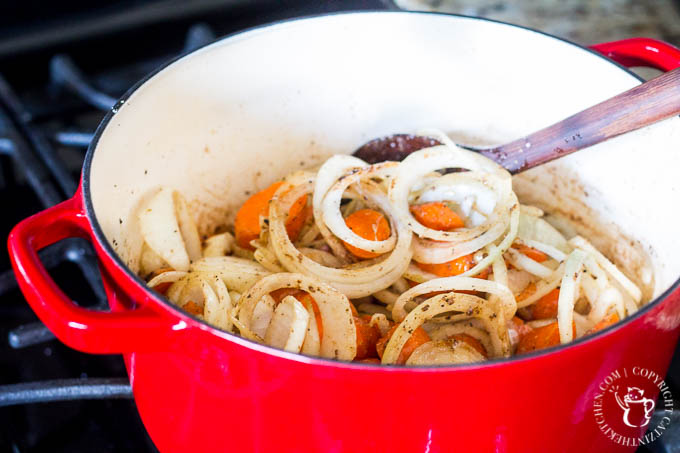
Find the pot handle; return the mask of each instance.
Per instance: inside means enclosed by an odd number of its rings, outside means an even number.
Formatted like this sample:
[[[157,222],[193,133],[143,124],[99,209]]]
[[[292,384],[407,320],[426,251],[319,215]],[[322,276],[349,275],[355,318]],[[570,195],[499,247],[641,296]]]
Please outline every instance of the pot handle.
[[[596,44],[589,47],[626,67],[637,67],[641,66],[655,68],[664,71],[670,71],[680,66],[680,49],[670,44],[659,40],[648,38],[632,38],[622,40]]]
[[[92,241],[90,226],[82,207],[80,190],[74,197],[24,220],[14,227],[8,238],[9,253],[19,286],[33,310],[58,339],[72,348],[91,353],[122,353],[160,348],[163,343],[167,344],[168,336],[172,331],[172,321],[147,306],[124,311],[99,311],[80,307],[65,294],[48,274],[37,253],[41,249],[66,238],[77,237]]]

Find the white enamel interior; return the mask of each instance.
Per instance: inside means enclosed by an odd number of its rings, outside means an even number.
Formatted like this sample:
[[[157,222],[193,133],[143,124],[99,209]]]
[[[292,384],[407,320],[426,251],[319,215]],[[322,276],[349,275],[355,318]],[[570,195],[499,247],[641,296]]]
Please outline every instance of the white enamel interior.
[[[203,234],[223,224],[246,197],[296,168],[313,166],[334,153],[348,153],[371,138],[398,132],[410,132],[425,127],[442,129],[461,141],[503,142],[520,137],[638,84],[637,78],[592,53],[565,42],[521,28],[470,18],[411,13],[363,13],[338,15],[289,22],[244,33],[216,43],[170,65],[142,85],[115,114],[102,133],[93,156],[90,178],[91,194],[96,218],[108,239],[126,263],[135,271],[141,242],[134,213],[142,197],[162,185],[177,188],[189,201]],[[678,154],[680,147],[680,119],[674,118],[658,125],[618,138],[519,176],[515,182],[520,198],[578,222],[576,227],[648,290],[646,295],[658,295],[680,276],[680,243],[677,239],[678,213],[675,203],[680,186]]]

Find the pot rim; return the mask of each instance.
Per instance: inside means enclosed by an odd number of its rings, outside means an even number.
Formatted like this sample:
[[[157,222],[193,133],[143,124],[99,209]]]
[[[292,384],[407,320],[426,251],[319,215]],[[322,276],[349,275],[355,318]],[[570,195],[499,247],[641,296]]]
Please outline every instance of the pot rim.
[[[262,24],[228,34],[215,41],[188,52],[184,52],[159,66],[137,82],[123,94],[100,122],[90,143],[83,164],[81,184],[86,215],[93,233],[93,238],[118,268],[156,303],[172,314],[188,321],[188,327],[198,327],[213,335],[238,344],[255,351],[265,352],[276,357],[309,364],[363,370],[379,370],[395,372],[438,372],[457,371],[490,368],[538,359],[544,356],[566,350],[575,350],[607,336],[636,321],[656,307],[671,294],[680,287],[680,277],[664,292],[628,317],[598,332],[578,338],[568,344],[555,346],[520,355],[490,359],[481,363],[458,364],[445,366],[426,366],[406,367],[394,365],[378,365],[355,362],[345,362],[293,353],[257,343],[235,334],[220,330],[191,314],[185,312],[173,304],[169,300],[148,288],[145,281],[126,266],[110,244],[97,220],[91,196],[90,183],[92,160],[100,138],[120,107],[134,93],[150,79],[176,62],[200,50],[243,35],[288,23],[304,21],[331,16],[341,16],[372,14],[409,15],[431,15],[484,21],[508,26],[528,31],[566,43],[576,48],[596,56],[628,73],[639,81],[644,83],[644,79],[620,64],[587,47],[533,28],[492,19],[460,14],[422,11],[401,11],[363,10],[335,12],[290,18]]]

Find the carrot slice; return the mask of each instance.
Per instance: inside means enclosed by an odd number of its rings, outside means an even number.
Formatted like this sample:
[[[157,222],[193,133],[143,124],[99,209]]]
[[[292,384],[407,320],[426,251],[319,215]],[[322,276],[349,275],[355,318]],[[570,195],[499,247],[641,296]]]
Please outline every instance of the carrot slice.
[[[461,333],[463,334],[454,334],[448,338],[463,342],[467,344],[477,351],[486,358],[489,357],[486,350],[479,340],[467,334]]]
[[[544,253],[538,250],[523,244],[513,244],[512,247],[517,250],[524,255],[537,262],[543,262],[547,260],[548,256]]]
[[[258,238],[260,234],[260,216],[268,216],[269,202],[274,194],[283,183],[280,181],[273,184],[267,188],[251,196],[241,207],[236,215],[234,226],[236,239],[239,246],[252,251],[253,249],[249,242]],[[300,231],[306,220],[308,212],[305,208],[307,204],[307,194],[297,199],[290,209],[286,223],[286,230],[291,241],[295,241]]]
[[[277,305],[287,296],[293,296],[305,306],[307,301],[309,301],[312,307],[317,325],[319,335],[319,339],[323,337],[323,325],[320,310],[317,303],[309,293],[295,288],[282,288],[271,292],[270,295],[274,300]]]
[[[153,290],[161,294],[165,295],[165,294],[169,288],[174,282],[166,282],[156,285]],[[173,269],[169,267],[164,267],[166,268],[161,268],[156,270],[151,273],[147,281],[151,281],[154,278],[163,273],[173,271]]]
[[[361,363],[373,364],[377,364],[378,366],[381,362],[380,359],[376,358],[368,358],[364,359],[355,359],[354,361]]]
[[[417,327],[411,336],[404,345],[396,362],[398,364],[405,364],[408,359],[415,349],[421,345],[431,340],[428,334],[422,327]],[[381,359],[383,355],[388,342],[400,324],[396,324],[382,337],[378,341],[376,345],[376,350]]]
[[[431,202],[412,206],[411,205],[410,210],[416,220],[423,225],[429,228],[441,231],[448,231],[465,226],[463,221],[456,212],[451,209],[445,204],[441,202]]]
[[[436,275],[440,277],[446,277],[458,275],[472,268],[474,265],[473,254],[463,256],[451,261],[437,264],[425,263],[420,263],[416,262],[416,265],[421,269],[425,271]]]
[[[588,330],[587,334],[595,333],[596,332],[602,330],[607,327],[619,321],[620,319],[617,313],[613,313],[604,318],[589,330]]]
[[[354,212],[345,219],[346,224],[354,233],[363,238],[374,241],[382,241],[388,239],[391,233],[389,223],[381,213],[377,211],[369,209],[364,209]],[[379,254],[357,248],[343,241],[346,248],[355,256],[359,258],[365,259],[376,258]]]
[[[517,349],[517,353],[520,354],[542,349],[560,344],[560,339],[558,323],[556,321],[545,326],[533,329],[520,338],[520,341]],[[575,324],[572,324],[574,334],[574,338],[576,334]]]
[[[196,315],[203,315],[204,310],[202,309],[204,308],[193,301],[188,301],[188,302],[184,304],[181,308],[185,311],[191,314]]]
[[[533,319],[548,319],[557,317],[558,305],[560,290],[556,288],[538,300],[532,307],[531,311]]]
[[[371,317],[369,314],[361,317],[354,316],[354,320],[356,328],[357,344],[357,352],[355,358],[357,360],[377,357],[376,344],[380,337],[380,332],[378,328],[369,324]]]

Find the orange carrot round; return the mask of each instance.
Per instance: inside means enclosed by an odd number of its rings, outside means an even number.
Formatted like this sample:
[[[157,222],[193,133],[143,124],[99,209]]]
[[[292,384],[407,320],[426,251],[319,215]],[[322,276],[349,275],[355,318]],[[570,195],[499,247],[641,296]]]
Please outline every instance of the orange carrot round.
[[[411,206],[410,211],[416,220],[423,225],[429,228],[441,231],[450,231],[459,228],[464,227],[464,223],[457,213],[451,209],[445,204],[441,202],[432,202]]]
[[[606,316],[599,322],[594,326],[587,332],[589,334],[594,333],[607,327],[619,321],[619,317],[617,313],[613,313],[607,316]]]
[[[541,298],[535,303],[532,306],[531,312],[533,319],[548,319],[557,317],[558,305],[560,290],[556,288]]]
[[[517,353],[520,354],[542,349],[560,344],[560,339],[558,323],[554,322],[547,325],[533,329],[520,338],[520,341],[517,349]],[[575,338],[576,335],[575,324],[571,324]]]
[[[188,301],[188,302],[184,304],[181,308],[185,311],[191,314],[196,315],[203,315],[204,311],[203,307],[193,301]]]
[[[157,285],[152,288],[155,291],[161,294],[165,295],[165,294],[169,288],[174,282],[166,282]],[[165,267],[156,270],[151,273],[147,280],[150,281],[154,278],[163,273],[173,271],[173,269],[169,267]]]
[[[413,351],[423,344],[431,340],[428,334],[422,327],[418,327],[413,332],[413,333],[404,345],[396,362],[398,364],[405,364],[408,359],[411,355]],[[378,341],[376,345],[376,349],[379,356],[382,358],[388,342],[400,324],[396,324],[382,337]]]
[[[241,207],[236,215],[234,226],[236,239],[239,246],[252,251],[253,249],[249,242],[256,239],[260,236],[260,216],[268,217],[269,203],[274,194],[283,183],[279,181],[273,184],[267,188],[251,196]],[[307,194],[297,199],[291,207],[285,224],[288,235],[291,241],[295,241],[299,233],[307,218],[309,211],[305,209],[307,202]]]
[[[474,266],[474,262],[472,254],[466,255],[451,261],[437,264],[425,263],[420,263],[416,262],[417,266],[424,271],[434,274],[440,277],[446,277],[458,275],[470,269]]]
[[[463,334],[455,334],[449,337],[451,339],[466,343],[486,358],[489,357],[486,350],[479,340],[467,334],[461,333]]]
[[[511,247],[517,250],[524,255],[533,260],[537,262],[543,262],[547,260],[548,256],[544,253],[538,250],[523,244],[515,244]]]
[[[354,319],[356,329],[357,343],[357,352],[355,358],[355,360],[377,357],[376,344],[380,337],[380,332],[378,328],[369,324],[371,316],[365,316],[359,317],[355,316]]]
[[[388,239],[391,233],[389,223],[381,213],[377,211],[369,209],[362,209],[353,213],[346,218],[345,222],[352,231],[359,236],[365,239],[375,241],[382,241]],[[363,250],[343,242],[346,248],[355,256],[359,258],[366,259],[374,258],[380,255],[372,252]]]

